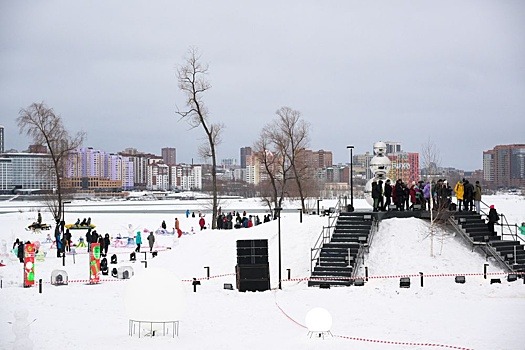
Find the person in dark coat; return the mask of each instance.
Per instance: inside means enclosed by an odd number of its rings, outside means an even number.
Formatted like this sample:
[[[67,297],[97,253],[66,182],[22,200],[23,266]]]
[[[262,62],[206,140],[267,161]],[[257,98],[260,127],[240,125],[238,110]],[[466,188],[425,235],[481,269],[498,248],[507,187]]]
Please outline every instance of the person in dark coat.
[[[20,262],[23,263],[24,263],[24,245],[23,241],[19,241],[18,246],[17,257],[18,257]]]
[[[88,229],[88,230],[85,236],[86,236],[86,242],[88,250],[89,253],[90,250],[90,246],[92,239],[92,234],[91,229]]]
[[[68,253],[70,251],[71,247],[71,242],[72,236],[69,230],[70,229],[66,229],[66,232],[64,233],[65,249]]]
[[[404,191],[403,184],[401,179],[397,179],[394,190],[395,192],[396,203],[396,208],[399,212],[404,210],[405,196]]]
[[[392,191],[392,187],[390,181],[390,179],[387,179],[385,183],[384,189],[384,193],[385,201],[384,205],[382,209],[383,211],[387,211],[389,210],[389,206],[391,203]]]
[[[474,207],[474,202],[473,204],[474,198],[474,193],[475,189],[473,184],[471,184],[468,180],[464,180],[464,204],[465,210],[472,211]]]
[[[106,233],[104,237],[104,256],[107,256],[108,249],[110,245],[110,237],[108,233]]]
[[[371,185],[371,194],[373,202],[373,212],[377,212],[378,210],[379,201],[380,191],[379,191],[377,182],[374,180]]]
[[[383,181],[381,180],[379,180],[377,185],[380,194],[379,196],[378,207],[378,211],[382,211],[384,206],[384,196],[383,198],[384,192],[384,188]]]
[[[163,220],[161,224],[162,229],[166,230],[167,226],[164,220]]]
[[[91,239],[91,243],[98,243],[98,240],[99,236],[96,230],[93,230],[92,233]]]
[[[55,228],[55,232],[54,236],[57,249],[57,257],[62,257],[62,253],[64,249],[63,244],[63,242],[61,236],[59,222],[57,222],[57,224]]]
[[[101,235],[99,235],[98,238],[98,242],[100,246],[100,251],[103,257],[104,256],[105,256],[103,252],[104,252],[105,244],[104,237]]]
[[[495,205],[491,205],[489,210],[488,217],[488,224],[487,222],[488,229],[490,233],[494,233],[494,226],[499,220],[499,215],[496,210],[494,206]]]
[[[149,245],[150,251],[151,253],[155,242],[155,237],[152,231],[151,230],[147,238]]]

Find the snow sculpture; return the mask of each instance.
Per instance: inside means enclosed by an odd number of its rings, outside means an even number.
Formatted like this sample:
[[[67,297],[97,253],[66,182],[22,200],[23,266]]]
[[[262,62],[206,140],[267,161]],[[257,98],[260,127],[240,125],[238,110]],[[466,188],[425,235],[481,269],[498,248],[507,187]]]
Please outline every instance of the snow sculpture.
[[[0,248],[0,256],[7,256],[8,254],[7,243],[4,239],[1,241]]]
[[[31,323],[27,320],[28,312],[25,308],[14,312],[15,321],[13,324],[13,331],[15,335],[15,341],[13,346],[13,350],[33,350],[33,342],[29,339],[30,325]]]
[[[364,193],[366,201],[369,205],[373,206],[373,201],[371,192],[372,190],[372,181],[383,181],[383,187],[387,179],[387,174],[390,169],[391,163],[390,159],[385,155],[386,151],[386,143],[379,141],[374,144],[374,156],[370,162],[370,170],[372,171],[373,177],[366,183]]]
[[[173,333],[178,332],[178,322],[181,318],[184,312],[185,306],[185,297],[182,280],[169,271],[162,268],[148,268],[133,276],[129,281],[126,289],[125,300],[126,309],[130,323],[130,336],[135,332],[133,323],[139,324],[139,337],[141,332],[141,326],[143,331],[148,332],[152,337],[156,333],[163,332],[167,328],[171,328],[171,324],[177,323],[177,326],[173,325]],[[149,302],[143,302],[146,297]],[[166,323],[170,324],[166,328]]]
[[[306,316],[305,321],[307,327],[309,332],[310,337],[314,334],[324,338],[325,334],[331,335],[330,330],[333,322],[332,317],[329,312],[325,309],[320,307],[316,307],[309,311]]]

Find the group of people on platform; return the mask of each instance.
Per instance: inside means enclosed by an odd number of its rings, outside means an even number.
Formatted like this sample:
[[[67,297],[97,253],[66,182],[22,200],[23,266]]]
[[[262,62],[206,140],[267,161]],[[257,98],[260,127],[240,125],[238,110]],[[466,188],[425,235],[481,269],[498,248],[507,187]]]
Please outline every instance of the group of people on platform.
[[[258,215],[247,215],[246,211],[243,211],[242,216],[240,212],[228,212],[228,214],[222,213],[220,209],[216,219],[217,229],[230,229],[234,228],[237,229],[244,228],[248,228],[259,225],[263,223],[269,222],[271,218],[270,214],[264,216],[262,222]]]
[[[430,205],[437,210],[466,210],[480,212],[480,208],[482,189],[478,180],[473,184],[463,178],[452,188],[449,184],[446,179],[440,179],[436,182],[413,181],[409,186],[399,178],[393,185],[389,178],[384,182],[380,180],[372,182],[371,194],[373,201],[373,212],[392,210],[391,204],[395,205],[395,210],[401,211],[408,210],[425,210],[430,209]],[[457,204],[452,202],[452,196],[454,192],[457,199]]]

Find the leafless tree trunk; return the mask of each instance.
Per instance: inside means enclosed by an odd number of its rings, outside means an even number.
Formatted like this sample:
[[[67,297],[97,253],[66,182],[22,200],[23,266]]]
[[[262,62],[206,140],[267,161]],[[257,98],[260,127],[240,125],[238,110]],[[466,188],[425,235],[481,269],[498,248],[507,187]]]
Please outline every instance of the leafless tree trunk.
[[[436,176],[441,163],[441,159],[439,150],[433,141],[429,138],[426,143],[422,145],[422,149],[421,153],[422,159],[422,163],[427,172],[427,180],[429,179],[431,180]]]
[[[433,180],[437,174],[440,166],[441,159],[439,150],[433,141],[429,138],[426,143],[422,145],[422,149],[421,156],[422,154],[423,165],[427,172],[427,179],[431,184],[430,198],[429,205],[431,225],[430,228],[430,255],[434,257],[434,237],[436,233],[438,225],[442,223],[445,216],[445,212],[448,211],[448,207],[446,208],[442,205],[434,207],[434,195],[437,189]]]
[[[85,136],[85,132],[79,132],[72,138],[63,126],[62,118],[54,113],[53,109],[49,108],[43,102],[31,104],[27,109],[21,109],[17,118],[17,122],[20,134],[24,133],[32,139],[34,144],[46,146],[50,155],[52,166],[41,170],[50,178],[56,179],[56,192],[50,196],[47,204],[57,224],[61,222],[63,207],[63,202],[65,198],[64,190],[62,186],[62,180],[65,175],[65,167],[69,152],[78,149],[81,145]]]
[[[199,155],[204,158],[211,158],[212,162],[212,167],[211,171],[212,177],[212,228],[216,229],[216,220],[218,205],[217,195],[216,152],[216,147],[221,142],[220,138],[224,125],[219,123],[214,124],[209,121],[209,112],[203,100],[203,95],[212,87],[206,78],[208,71],[208,65],[201,63],[201,58],[197,48],[190,48],[184,64],[179,67],[177,71],[178,85],[179,89],[185,94],[186,98],[185,102],[187,109],[183,110],[177,110],[177,114],[183,119],[187,121],[192,128],[202,127],[206,135],[206,143],[199,148]]]
[[[305,203],[307,183],[312,178],[311,174],[312,170],[309,166],[305,151],[308,146],[309,140],[309,124],[301,119],[301,113],[288,107],[281,107],[276,113],[278,117],[277,122],[277,127],[285,139],[287,144],[285,155],[290,166],[301,203],[301,210],[306,213],[306,208]]]
[[[270,193],[264,198],[272,211],[271,204],[273,202],[274,208],[281,207],[284,195],[284,188],[286,185],[289,168],[286,167],[284,163],[285,158],[280,147],[280,141],[275,138],[279,136],[275,133],[274,125],[270,123],[264,126],[258,139],[254,145],[254,151],[258,160],[263,168],[263,172],[266,178],[260,182],[265,184],[264,189],[271,188]],[[259,166],[257,163],[255,166]]]

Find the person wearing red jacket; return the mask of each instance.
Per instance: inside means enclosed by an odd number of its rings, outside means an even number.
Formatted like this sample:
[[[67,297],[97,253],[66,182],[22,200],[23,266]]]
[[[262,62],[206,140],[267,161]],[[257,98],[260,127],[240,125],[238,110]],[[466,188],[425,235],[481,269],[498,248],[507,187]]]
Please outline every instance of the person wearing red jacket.
[[[205,220],[203,216],[201,216],[199,220],[199,225],[201,230],[203,230],[205,227]]]

